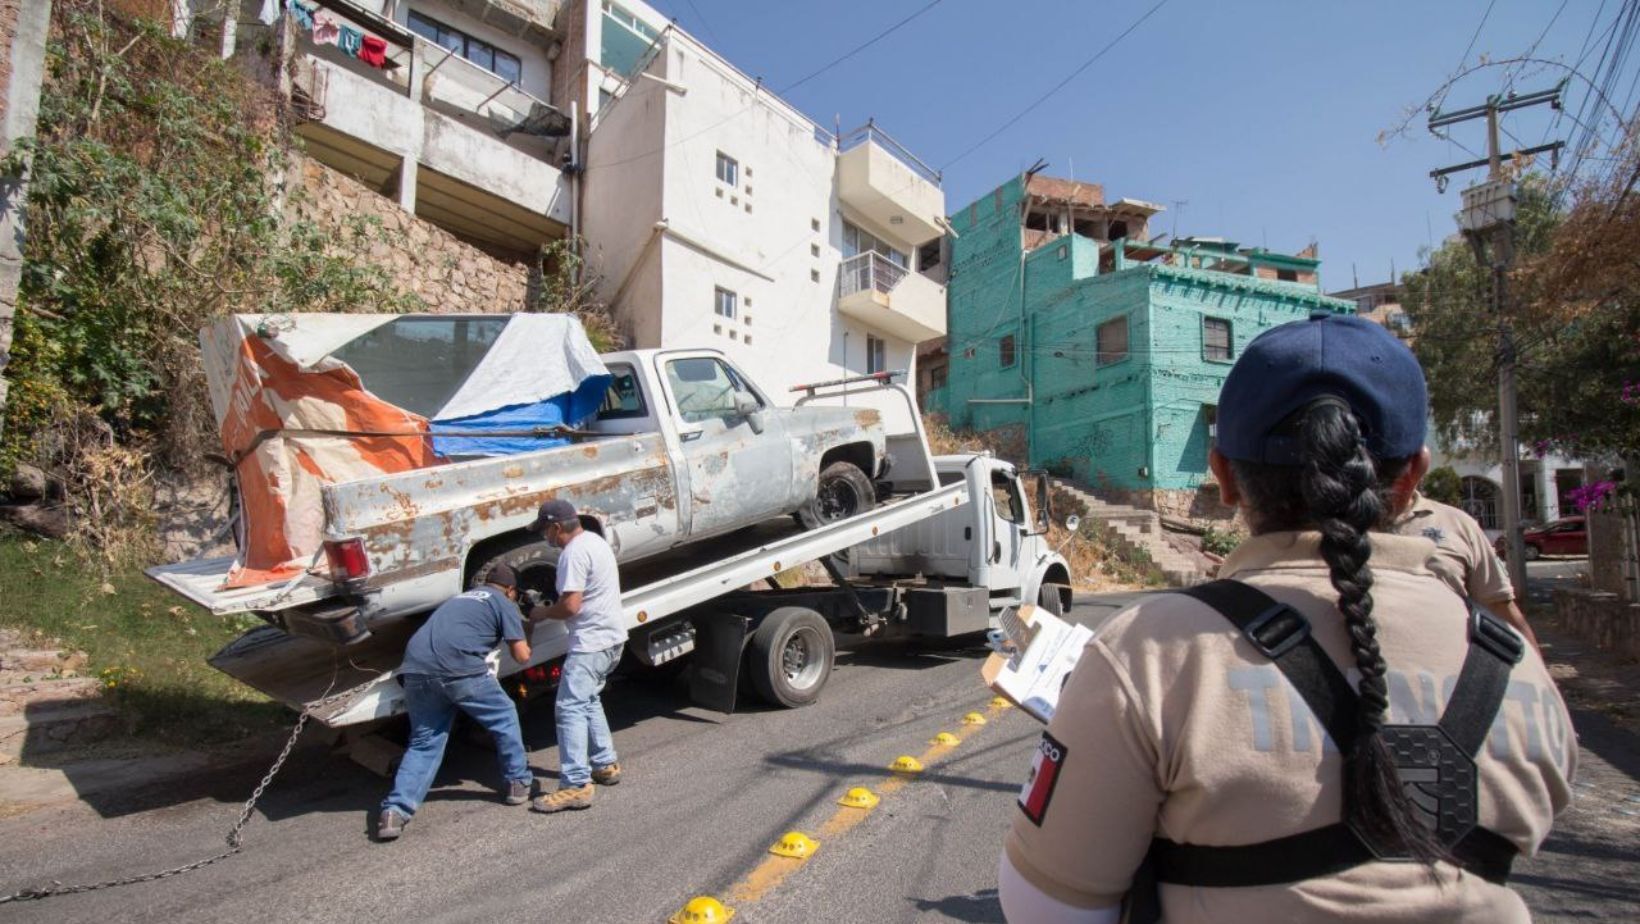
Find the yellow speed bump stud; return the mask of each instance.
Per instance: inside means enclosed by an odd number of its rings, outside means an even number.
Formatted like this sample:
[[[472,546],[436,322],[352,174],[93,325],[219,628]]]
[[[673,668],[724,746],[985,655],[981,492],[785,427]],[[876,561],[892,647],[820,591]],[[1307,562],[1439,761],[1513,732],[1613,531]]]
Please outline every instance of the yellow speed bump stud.
[[[989,705],[994,708],[1003,709],[1010,708],[1013,704],[1006,698],[1000,695],[992,698]]]
[[[819,842],[798,831],[792,831],[787,833],[775,844],[771,847],[769,852],[781,856],[801,859],[809,856],[820,846]]]
[[[838,804],[848,807],[863,809],[870,809],[876,806],[880,801],[880,797],[864,787],[853,787],[840,799]]]
[[[922,772],[924,768],[923,764],[917,759],[908,755],[902,755],[894,760],[889,769],[893,772],[907,774],[914,774]]]
[[[980,712],[969,712],[962,717],[962,724],[972,726],[977,726],[987,724],[986,718]]]
[[[718,900],[709,896],[699,896],[692,899],[681,909],[668,920],[670,924],[721,924],[728,921],[734,917],[734,910],[724,905]]]
[[[955,735],[949,732],[941,731],[929,742],[934,745],[945,746],[952,746],[960,744],[960,739]]]

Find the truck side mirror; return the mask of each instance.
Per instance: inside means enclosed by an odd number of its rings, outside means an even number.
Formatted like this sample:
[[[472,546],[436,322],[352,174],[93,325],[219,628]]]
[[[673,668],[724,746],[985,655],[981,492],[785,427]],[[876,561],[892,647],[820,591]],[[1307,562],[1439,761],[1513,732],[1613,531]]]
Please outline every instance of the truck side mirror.
[[[1066,530],[1072,533],[1076,533],[1079,529],[1081,521],[1079,515],[1071,514],[1065,521],[1065,526]]]
[[[733,396],[734,411],[735,415],[745,419],[753,432],[760,435],[765,427],[761,404],[755,396],[743,391],[736,391]]]

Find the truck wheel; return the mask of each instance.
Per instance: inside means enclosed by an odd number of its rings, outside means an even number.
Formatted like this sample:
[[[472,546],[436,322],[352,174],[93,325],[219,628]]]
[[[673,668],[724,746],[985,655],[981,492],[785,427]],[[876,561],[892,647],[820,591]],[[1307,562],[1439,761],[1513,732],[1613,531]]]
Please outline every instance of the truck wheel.
[[[1066,615],[1063,591],[1066,586],[1058,584],[1043,583],[1040,588],[1036,605],[1054,616],[1062,617]]]
[[[805,529],[812,529],[860,514],[876,506],[876,494],[870,479],[854,464],[844,461],[830,463],[819,475],[816,497],[798,511],[798,519]]]
[[[1524,549],[1523,556],[1526,561],[1536,561],[1541,557],[1542,551],[1539,546],[1528,543],[1524,545]]]
[[[794,708],[814,702],[829,677],[834,662],[835,646],[831,627],[817,612],[800,607],[788,607],[775,610],[766,617],[753,634],[749,648],[748,672],[754,688],[762,698],[773,705]]]
[[[482,582],[496,565],[506,564],[515,570],[520,590],[536,590],[549,600],[556,597],[555,573],[559,550],[544,539],[523,535],[515,545],[498,548],[471,568],[468,586]]]

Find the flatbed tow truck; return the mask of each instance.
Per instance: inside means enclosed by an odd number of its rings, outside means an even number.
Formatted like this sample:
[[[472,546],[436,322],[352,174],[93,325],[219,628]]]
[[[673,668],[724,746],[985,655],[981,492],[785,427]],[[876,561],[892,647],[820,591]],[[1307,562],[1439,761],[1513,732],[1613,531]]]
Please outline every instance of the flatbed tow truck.
[[[1048,479],[1043,472],[1024,472],[986,453],[932,457],[913,396],[887,373],[804,386],[799,401],[902,402],[909,411],[910,431],[889,435],[888,449],[901,482],[927,486],[855,515],[808,530],[792,520],[773,520],[724,536],[685,545],[665,555],[621,566],[629,657],[655,669],[687,659],[691,699],[705,707],[731,713],[743,677],[762,698],[778,706],[799,707],[817,699],[829,676],[837,647],[871,639],[976,637],[995,626],[1000,612],[1025,601],[1061,614],[1070,608],[1070,572],[1064,559],[1048,543]],[[356,760],[383,772],[391,766],[392,754],[367,743],[371,731],[404,709],[402,689],[394,679],[405,644],[421,620],[409,618],[348,646],[263,626],[247,632],[209,659],[217,668],[344,735]],[[500,652],[496,672],[510,692],[525,698],[554,687],[567,644],[561,622],[531,626],[532,661],[521,665]],[[187,596],[223,572],[222,561],[206,560],[150,569],[151,577]],[[775,577],[816,562],[832,579],[831,586],[781,587]]]

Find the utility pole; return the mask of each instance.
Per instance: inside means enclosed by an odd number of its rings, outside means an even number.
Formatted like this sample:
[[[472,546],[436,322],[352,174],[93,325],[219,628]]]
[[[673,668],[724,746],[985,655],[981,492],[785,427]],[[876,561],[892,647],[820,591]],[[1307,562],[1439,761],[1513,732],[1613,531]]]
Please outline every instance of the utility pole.
[[[1555,159],[1564,143],[1560,141],[1505,153],[1500,152],[1498,119],[1501,113],[1546,103],[1558,110],[1561,106],[1565,81],[1550,89],[1527,94],[1489,97],[1484,104],[1448,113],[1437,111],[1430,116],[1428,128],[1438,135],[1439,128],[1479,118],[1486,118],[1488,151],[1487,158],[1430,171],[1439,191],[1444,191],[1450,175],[1486,166],[1487,179],[1462,191],[1462,209],[1457,216],[1459,227],[1474,250],[1479,265],[1491,268],[1491,309],[1497,328],[1498,407],[1500,456],[1503,483],[1502,513],[1508,571],[1518,599],[1525,599],[1526,587],[1521,502],[1519,430],[1515,373],[1516,354],[1506,306],[1505,291],[1508,270],[1514,259],[1514,232],[1517,191],[1515,182],[1504,168],[1504,161],[1548,152]]]

